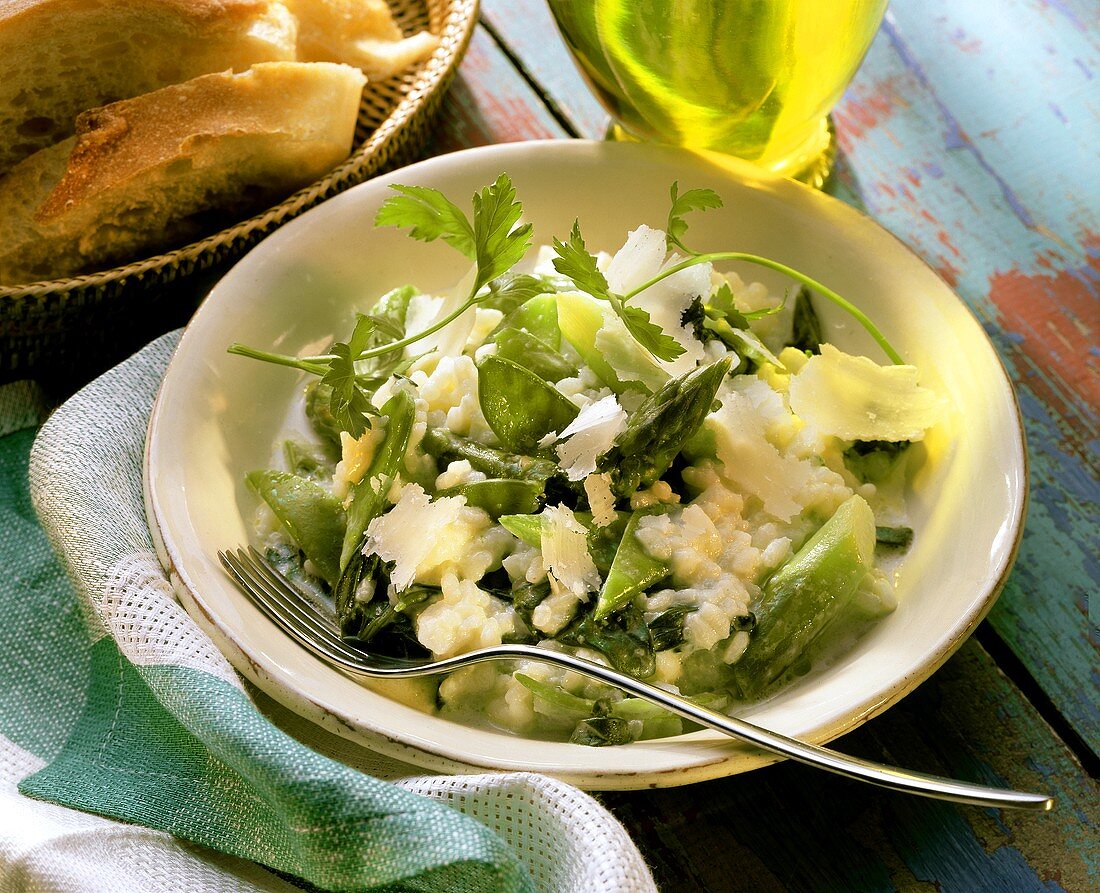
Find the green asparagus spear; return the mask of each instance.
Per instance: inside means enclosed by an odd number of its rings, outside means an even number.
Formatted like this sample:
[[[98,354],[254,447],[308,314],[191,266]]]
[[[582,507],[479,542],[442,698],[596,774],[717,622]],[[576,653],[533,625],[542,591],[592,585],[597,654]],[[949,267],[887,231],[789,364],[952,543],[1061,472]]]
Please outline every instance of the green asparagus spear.
[[[874,563],[875,525],[872,511],[862,497],[854,495],[842,504],[833,515],[788,562],[778,569],[766,582],[759,605],[754,606],[756,628],[744,655],[733,667],[735,679],[745,697],[756,698],[772,682],[786,671],[851,599]]]
[[[612,491],[619,496],[628,496],[640,487],[649,486],[658,480],[670,466],[684,444],[699,428],[710,411],[718,389],[730,366],[730,357],[710,365],[700,367],[669,382],[645,400],[633,414],[609,451],[599,458],[598,468],[612,474]]]
[[[268,470],[251,472],[247,477],[248,484],[264,499],[290,535],[328,583],[334,585],[339,576],[340,545],[345,533],[346,515],[339,501],[316,483],[286,472]]]
[[[438,495],[443,496],[461,495],[465,497],[468,505],[483,509],[495,520],[504,515],[527,515],[539,511],[542,503],[543,487],[539,482],[510,479],[486,479],[442,490]]]
[[[523,480],[545,483],[556,477],[564,478],[564,474],[554,461],[543,458],[510,453],[469,440],[442,428],[428,428],[420,445],[426,452],[438,461],[464,460],[469,461],[472,467],[492,478]]]
[[[382,513],[388,492],[403,463],[415,414],[413,400],[405,391],[399,391],[385,403],[380,412],[387,420],[386,436],[360,481],[352,486],[347,517],[347,526],[343,539],[339,564],[341,572],[346,569],[353,554],[361,548],[366,528],[374,518]]]

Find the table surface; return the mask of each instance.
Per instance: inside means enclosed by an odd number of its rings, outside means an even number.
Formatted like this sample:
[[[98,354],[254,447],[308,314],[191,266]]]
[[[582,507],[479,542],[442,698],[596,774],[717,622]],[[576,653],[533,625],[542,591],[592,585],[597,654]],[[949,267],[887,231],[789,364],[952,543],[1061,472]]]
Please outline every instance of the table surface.
[[[1100,10],[1094,0],[1002,0],[994,17],[986,0],[894,0],[882,29],[835,115],[840,156],[835,194],[869,213],[930,263],[967,303],[992,338],[1018,389],[1031,455],[1031,507],[1017,565],[989,618],[942,670],[901,703],[836,744],[850,753],[922,770],[1026,789],[1049,790],[1059,799],[1056,812],[1042,817],[942,804],[884,793],[790,764],[686,788],[602,795],[638,843],[663,891],[1047,891],[1100,890],[1100,810],[1096,779],[1100,765],[1100,603],[1089,613],[1088,598],[1098,581],[1097,407],[1100,395],[1097,300],[1100,289],[1100,92]],[[425,156],[477,145],[538,138],[601,137],[607,117],[586,89],[554,29],[543,0],[482,0],[481,21]]]

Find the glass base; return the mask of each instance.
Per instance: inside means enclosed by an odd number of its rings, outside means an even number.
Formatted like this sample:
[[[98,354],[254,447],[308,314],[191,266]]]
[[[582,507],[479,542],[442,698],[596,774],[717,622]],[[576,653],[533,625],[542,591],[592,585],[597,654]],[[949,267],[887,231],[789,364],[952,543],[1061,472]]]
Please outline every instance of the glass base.
[[[792,172],[771,169],[773,173],[777,173],[808,185],[816,189],[824,189],[829,182],[833,171],[837,148],[833,120],[830,114],[825,120],[822,134],[815,138],[823,143],[810,161]],[[604,139],[614,141],[642,142],[642,140],[613,120],[608,123]]]

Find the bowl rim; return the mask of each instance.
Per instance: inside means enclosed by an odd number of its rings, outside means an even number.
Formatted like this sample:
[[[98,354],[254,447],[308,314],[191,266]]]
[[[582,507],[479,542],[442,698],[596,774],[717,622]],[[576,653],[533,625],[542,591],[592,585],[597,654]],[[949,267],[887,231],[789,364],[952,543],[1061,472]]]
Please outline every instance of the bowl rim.
[[[470,773],[503,768],[492,760],[472,759],[446,742],[418,740],[417,747],[356,715],[320,703],[320,699],[296,688],[289,675],[265,655],[251,654],[236,631],[211,607],[190,579],[182,553],[166,532],[165,510],[151,482],[154,444],[177,358],[188,353],[190,326],[182,337],[153,406],[146,440],[143,470],[147,515],[157,552],[184,606],[242,674],[279,702],[333,732],[389,756],[435,771]],[[990,610],[1004,586],[1020,547],[1029,495],[1027,448],[1019,403],[1002,360],[971,310],[933,268],[900,240],[865,213],[833,197],[791,181],[765,174],[746,164],[721,158],[721,165],[734,180],[763,183],[802,202],[825,202],[832,211],[889,236],[895,247],[920,263],[967,313],[967,317],[994,363],[1000,384],[1010,396],[1012,446],[1020,458],[1017,488],[1009,488],[1013,511],[1009,528],[1009,544],[997,565],[991,567],[986,592],[950,625],[933,653],[887,687],[858,698],[843,714],[800,735],[802,739],[820,745],[853,729],[892,706],[934,672],[960,647]],[[776,762],[778,758],[706,731],[678,737],[676,741],[695,739],[728,744],[687,766],[643,772],[627,771],[549,771],[554,776],[584,788],[602,790],[673,786],[721,777]],[[420,162],[400,170],[406,180],[442,164],[461,165],[472,156],[501,155],[501,165],[514,153],[601,152],[683,152],[671,148],[581,140],[542,140],[473,148]],[[296,221],[280,232],[285,237],[291,227],[306,225]],[[689,153],[707,158],[710,153]]]

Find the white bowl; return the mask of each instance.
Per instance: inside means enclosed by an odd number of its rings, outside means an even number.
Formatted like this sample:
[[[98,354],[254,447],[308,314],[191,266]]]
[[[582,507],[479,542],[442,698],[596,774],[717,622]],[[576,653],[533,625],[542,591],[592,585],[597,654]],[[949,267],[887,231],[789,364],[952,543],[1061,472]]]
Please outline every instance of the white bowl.
[[[638,223],[664,226],[670,183],[714,188],[726,206],[691,219],[690,243],[699,250],[740,250],[766,255],[808,273],[858,304],[953,407],[951,418],[928,440],[930,458],[913,483],[909,506],[916,540],[897,571],[900,606],[826,669],[810,674],[741,715],[779,732],[819,743],[840,735],[887,708],[931,674],[967,637],[991,606],[1015,556],[1026,502],[1026,458],[1021,425],[1011,386],[987,337],[962,303],[926,265],[875,223],[835,199],[725,158],[638,144],[552,141],[495,146],[438,157],[386,175],[341,194],[279,230],[246,256],[215,288],[186,331],[164,381],[150,423],[145,465],[148,519],[184,604],[240,672],[281,703],[339,734],[421,767],[438,771],[533,770],[591,789],[625,789],[683,784],[745,771],[772,762],[775,758],[709,731],[608,749],[523,739],[430,716],[362,686],[313,657],[282,634],[232,585],[218,564],[216,552],[246,542],[254,500],[243,484],[245,472],[267,464],[276,435],[302,385],[296,372],[226,354],[233,341],[292,354],[316,352],[351,329],[353,314],[389,288],[411,281],[424,290],[445,289],[465,271],[461,255],[441,243],[424,245],[393,229],[375,230],[371,221],[393,183],[433,186],[462,202],[504,170],[512,177],[539,244],[566,233],[579,216],[590,249],[614,249]],[[824,313],[829,341],[885,362],[865,333],[842,313]],[[740,272],[773,283],[758,267]]]

